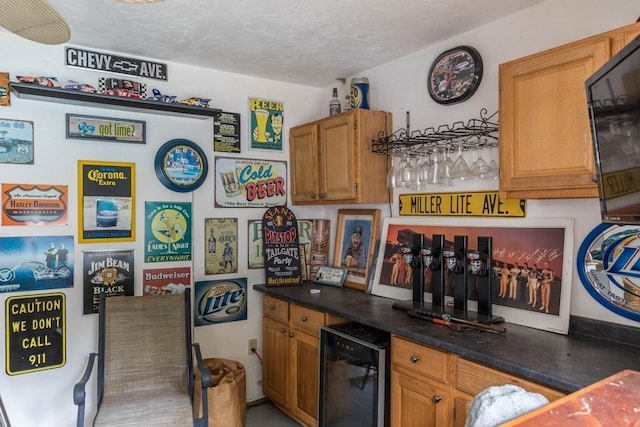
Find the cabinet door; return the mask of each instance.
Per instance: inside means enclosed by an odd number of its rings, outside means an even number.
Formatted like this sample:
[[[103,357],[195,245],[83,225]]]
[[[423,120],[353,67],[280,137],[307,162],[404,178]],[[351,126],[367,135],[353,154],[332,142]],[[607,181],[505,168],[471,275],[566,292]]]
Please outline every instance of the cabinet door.
[[[354,137],[354,112],[322,121],[319,128],[320,158],[320,198],[327,201],[340,200],[349,201],[357,198],[356,180],[356,149]]]
[[[308,335],[298,330],[292,330],[291,349],[291,406],[292,414],[307,426],[313,426],[317,425],[317,420],[319,393],[319,345],[318,338]]]
[[[318,124],[310,124],[290,129],[290,161],[291,179],[290,183],[291,195],[291,199],[293,203],[314,201],[319,199],[319,169],[318,128]]]
[[[448,392],[429,381],[423,381],[418,376],[410,375],[400,372],[394,368],[391,374],[391,427],[444,427],[450,425]]]
[[[288,408],[287,400],[288,374],[290,369],[289,362],[289,329],[287,325],[265,317],[263,321],[263,393],[270,399],[284,408]]]
[[[500,191],[505,197],[522,198],[551,198],[598,197],[598,191],[593,179],[595,175],[595,166],[586,100],[585,81],[597,68],[604,64],[610,55],[610,38],[601,37],[564,46],[500,65]]]

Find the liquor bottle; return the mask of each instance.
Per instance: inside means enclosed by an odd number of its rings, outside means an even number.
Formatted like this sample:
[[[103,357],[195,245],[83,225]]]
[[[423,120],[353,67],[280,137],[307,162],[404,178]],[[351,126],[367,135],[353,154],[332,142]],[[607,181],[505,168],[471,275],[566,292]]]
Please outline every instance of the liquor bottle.
[[[338,98],[338,93],[337,88],[333,88],[333,96],[331,100],[329,105],[330,107],[330,116],[336,115],[340,113],[341,111],[341,104],[339,99]]]
[[[344,105],[342,110],[346,112],[352,109],[351,100],[351,98],[349,94],[348,93],[345,97]]]
[[[208,252],[211,253],[215,253],[216,251],[216,240],[214,236],[214,231],[213,226],[210,230],[210,236],[208,242]]]

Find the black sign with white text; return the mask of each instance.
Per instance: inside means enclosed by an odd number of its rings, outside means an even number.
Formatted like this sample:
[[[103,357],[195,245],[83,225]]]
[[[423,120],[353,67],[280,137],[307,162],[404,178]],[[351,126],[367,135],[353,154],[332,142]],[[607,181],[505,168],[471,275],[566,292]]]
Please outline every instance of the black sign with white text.
[[[65,64],[67,66],[114,73],[160,80],[168,81],[167,66],[168,65],[134,58],[125,57],[106,53],[92,51],[70,47],[66,47],[65,54]]]

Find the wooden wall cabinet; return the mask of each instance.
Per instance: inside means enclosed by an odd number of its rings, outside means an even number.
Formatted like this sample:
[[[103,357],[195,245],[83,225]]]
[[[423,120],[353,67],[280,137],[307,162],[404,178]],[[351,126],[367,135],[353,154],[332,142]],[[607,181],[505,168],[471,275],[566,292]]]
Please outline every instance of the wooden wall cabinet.
[[[424,427],[464,427],[471,402],[474,396],[488,387],[509,384],[515,384],[529,391],[543,394],[550,402],[563,397],[563,393],[518,377],[409,340],[396,336],[392,336],[391,347],[391,427],[417,426]]]
[[[317,426],[319,390],[319,335],[322,326],[344,322],[344,319],[266,295],[263,295],[263,393],[280,408],[305,426]]]
[[[371,141],[379,137],[381,131],[390,134],[392,123],[391,113],[357,109],[341,114],[291,128],[289,143],[290,147],[291,193],[292,204],[297,205],[311,204],[360,203],[387,203],[389,199],[389,192],[386,186],[387,156],[373,153]]]
[[[598,197],[598,190],[594,179],[596,174],[585,89],[585,80],[640,32],[640,24],[634,24],[508,62],[499,66],[500,92],[499,100],[500,122],[499,130],[500,164],[500,197],[534,199]]]

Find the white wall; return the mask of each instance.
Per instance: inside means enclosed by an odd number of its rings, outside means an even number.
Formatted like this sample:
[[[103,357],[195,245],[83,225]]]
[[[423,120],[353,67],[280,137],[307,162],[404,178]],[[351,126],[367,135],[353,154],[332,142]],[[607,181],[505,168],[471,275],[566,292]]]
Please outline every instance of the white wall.
[[[31,166],[0,165],[0,183],[69,184],[69,225],[54,227],[0,227],[0,236],[47,235],[77,235],[76,198],[76,166],[78,158],[136,162],[137,184],[138,239],[130,243],[76,244],[75,264],[81,263],[81,251],[115,248],[136,249],[136,294],[140,294],[141,269],[167,266],[162,264],[145,264],[141,261],[144,201],[193,201],[194,262],[182,265],[192,266],[194,280],[230,277],[248,277],[250,286],[263,280],[263,271],[246,269],[246,258],[241,257],[238,275],[205,277],[203,264],[204,236],[198,235],[198,227],[206,217],[239,217],[239,254],[246,250],[247,219],[260,219],[263,209],[213,209],[213,182],[209,180],[191,195],[170,192],[158,182],[153,171],[153,158],[158,147],[170,139],[179,137],[193,140],[205,148],[211,165],[214,159],[211,143],[211,121],[25,100],[12,96],[12,107],[0,107],[0,118],[35,121],[35,164]],[[372,108],[390,111],[394,114],[394,130],[405,126],[405,111],[411,111],[413,130],[477,117],[480,109],[497,110],[497,64],[508,60],[634,22],[640,12],[636,0],[615,0],[604,4],[596,0],[549,0],[528,10],[379,67],[359,73],[370,79]],[[95,315],[82,315],[81,272],[76,268],[75,288],[63,289],[67,303],[67,364],[61,368],[14,376],[0,373],[0,392],[14,427],[74,426],[76,409],[72,402],[72,388],[84,369],[88,353],[97,349],[97,319]],[[243,122],[247,119],[247,97],[252,96],[285,101],[285,133],[291,126],[326,116],[331,88],[317,89],[170,63],[169,83],[144,82],[150,87],[158,87],[163,93],[212,98],[211,106],[241,113]],[[484,77],[479,89],[471,99],[461,104],[442,106],[431,101],[426,90],[426,75],[432,61],[441,51],[463,44],[473,45],[482,53],[484,64]],[[257,358],[247,356],[247,339],[261,336],[261,295],[250,290],[248,295],[249,313],[247,321],[195,328],[195,339],[201,343],[205,357],[227,357],[240,361],[247,368],[247,396],[250,401],[263,397],[260,386],[261,370]],[[63,81],[70,79],[96,84],[101,74],[64,67],[64,47],[38,45],[8,34],[0,34],[2,50],[2,71],[10,72],[13,80],[18,75],[56,75]],[[65,140],[64,116],[67,112],[146,120],[148,138],[145,146]],[[575,251],[583,238],[600,221],[597,199],[528,201],[528,218],[569,217],[575,219]],[[586,293],[574,272],[571,313],[624,324],[633,323],[604,309]],[[332,206],[324,208],[292,207],[299,218],[330,218],[334,234],[337,209],[346,206]],[[240,157],[263,158],[266,154],[247,150],[245,139]],[[388,205],[368,205],[361,208],[381,208],[383,216],[392,216]],[[271,158],[288,161],[288,147],[285,141],[285,152]],[[89,397],[88,419],[92,418],[94,402],[92,393]],[[0,304],[3,308],[6,298],[16,294],[0,294]],[[453,187],[445,191],[466,191],[471,187]],[[4,343],[5,329],[3,321],[0,338]],[[393,215],[397,215],[397,202],[392,205]],[[5,366],[5,355],[2,351],[0,363]]]
[[[369,78],[372,108],[391,112],[393,116],[393,131],[405,127],[406,111],[410,112],[412,130],[423,129],[479,117],[480,110],[485,107],[491,115],[498,110],[498,65],[507,61],[626,25],[633,24],[640,15],[640,4],[635,0],[616,0],[604,3],[597,0],[549,0],[521,12],[454,38],[427,47],[422,50],[394,61],[357,74]],[[427,74],[433,61],[441,52],[460,45],[471,45],[481,53],[484,65],[484,74],[477,92],[466,102],[450,105],[440,105],[431,100],[426,87]],[[527,200],[527,218],[574,218],[574,257],[585,236],[600,222],[598,199]],[[574,264],[572,283],[571,314],[637,327],[638,323],[618,315],[603,307],[589,295],[580,281]],[[497,190],[497,182],[473,182],[469,184],[457,184],[453,187],[429,187],[426,192],[444,192],[488,189]],[[394,191],[393,217],[398,215],[398,194],[410,193],[410,190]],[[324,93],[327,103],[330,96],[328,88]],[[428,221],[438,221],[431,216]]]

